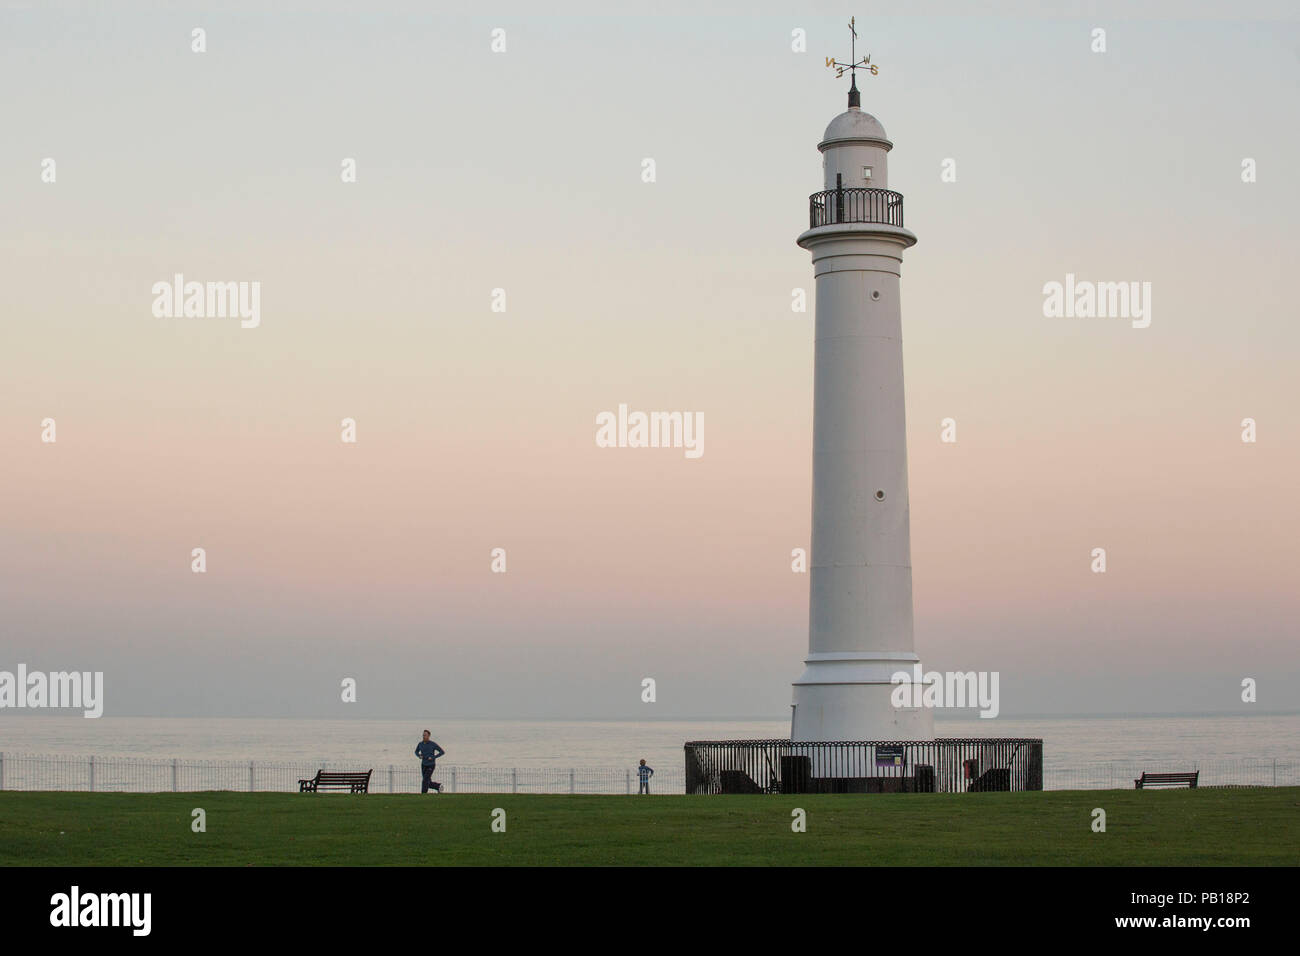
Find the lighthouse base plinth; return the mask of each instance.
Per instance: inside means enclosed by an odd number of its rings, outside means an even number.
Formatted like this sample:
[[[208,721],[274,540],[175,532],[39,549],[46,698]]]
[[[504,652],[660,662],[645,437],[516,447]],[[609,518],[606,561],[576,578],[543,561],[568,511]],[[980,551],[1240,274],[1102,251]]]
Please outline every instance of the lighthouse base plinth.
[[[932,708],[895,706],[895,693],[899,685],[890,679],[901,671],[910,675],[920,660],[915,654],[900,652],[859,653],[813,654],[806,661],[806,670],[793,685],[793,705],[791,738],[793,742],[872,741],[925,741],[934,739]]]

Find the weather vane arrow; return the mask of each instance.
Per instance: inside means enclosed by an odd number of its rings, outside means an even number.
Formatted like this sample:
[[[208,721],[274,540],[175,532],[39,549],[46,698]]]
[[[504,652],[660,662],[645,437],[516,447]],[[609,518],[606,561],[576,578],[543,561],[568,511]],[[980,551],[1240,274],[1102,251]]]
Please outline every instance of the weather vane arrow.
[[[866,55],[860,62],[856,60],[856,43],[857,35],[855,25],[855,17],[851,17],[848,25],[851,35],[851,55],[849,63],[843,63],[831,57],[827,57],[826,66],[835,70],[837,78],[842,77],[844,71],[848,70],[851,75],[851,84],[848,103],[850,107],[860,107],[860,94],[856,86],[856,69],[868,70],[872,75],[879,75],[879,66],[870,63],[870,55]]]

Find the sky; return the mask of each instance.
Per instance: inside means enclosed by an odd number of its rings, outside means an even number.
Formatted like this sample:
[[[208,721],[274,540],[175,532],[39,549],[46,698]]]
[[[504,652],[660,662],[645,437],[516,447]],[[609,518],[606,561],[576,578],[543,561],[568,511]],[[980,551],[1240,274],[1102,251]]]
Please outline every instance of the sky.
[[[919,242],[903,256],[902,285],[916,647],[927,669],[999,671],[1003,714],[1216,712],[1300,709],[1297,309],[1300,20],[1282,4],[1060,4],[1057,16],[1009,2],[973,17],[954,4],[908,4],[906,17],[827,4],[596,6],[345,4],[0,4],[0,376],[0,669],[104,671],[107,716],[782,717],[807,648],[808,576],[790,569],[810,530],[813,312],[792,312],[792,290],[814,288],[808,254],[794,245],[822,176],[817,144],[845,97],[824,57],[847,57],[849,14],[880,73],[862,81],[862,103],[894,141],[888,172]],[[619,408],[702,412],[706,450],[597,448],[595,416]],[[1152,321],[1045,317],[1043,285],[1066,278],[1151,283]],[[156,317],[152,287],[178,273],[197,281],[260,281],[260,320]],[[1241,702],[1242,679],[1258,680],[1258,702]],[[342,679],[357,681],[357,702],[341,702]],[[507,572],[492,572],[492,549],[506,549]],[[940,441],[943,419],[956,420],[957,442]],[[343,418],[356,421],[356,443],[340,440]]]

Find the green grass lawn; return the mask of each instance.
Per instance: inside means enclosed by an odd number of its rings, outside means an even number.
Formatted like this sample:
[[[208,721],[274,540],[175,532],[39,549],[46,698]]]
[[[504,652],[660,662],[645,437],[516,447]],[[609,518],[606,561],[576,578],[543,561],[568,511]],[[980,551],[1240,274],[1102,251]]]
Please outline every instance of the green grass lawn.
[[[699,865],[1296,865],[1300,860],[1300,788],[1153,791],[1075,791],[942,795],[656,796],[478,795],[315,795],[223,792],[140,794],[0,791],[0,865],[542,865],[672,864]],[[807,812],[807,832],[791,832],[791,811],[798,806]],[[1092,810],[1099,806],[1107,812],[1107,832],[1092,832]],[[205,809],[207,832],[191,832],[191,810]],[[506,810],[506,833],[491,832],[492,811]]]

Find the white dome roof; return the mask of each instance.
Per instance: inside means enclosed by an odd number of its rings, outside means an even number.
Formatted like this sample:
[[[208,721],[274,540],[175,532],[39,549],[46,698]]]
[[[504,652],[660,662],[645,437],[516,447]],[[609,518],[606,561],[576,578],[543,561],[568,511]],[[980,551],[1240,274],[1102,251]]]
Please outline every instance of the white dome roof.
[[[870,140],[889,144],[884,128],[875,117],[854,106],[836,117],[828,126],[823,137],[823,145],[838,141],[853,140]]]

